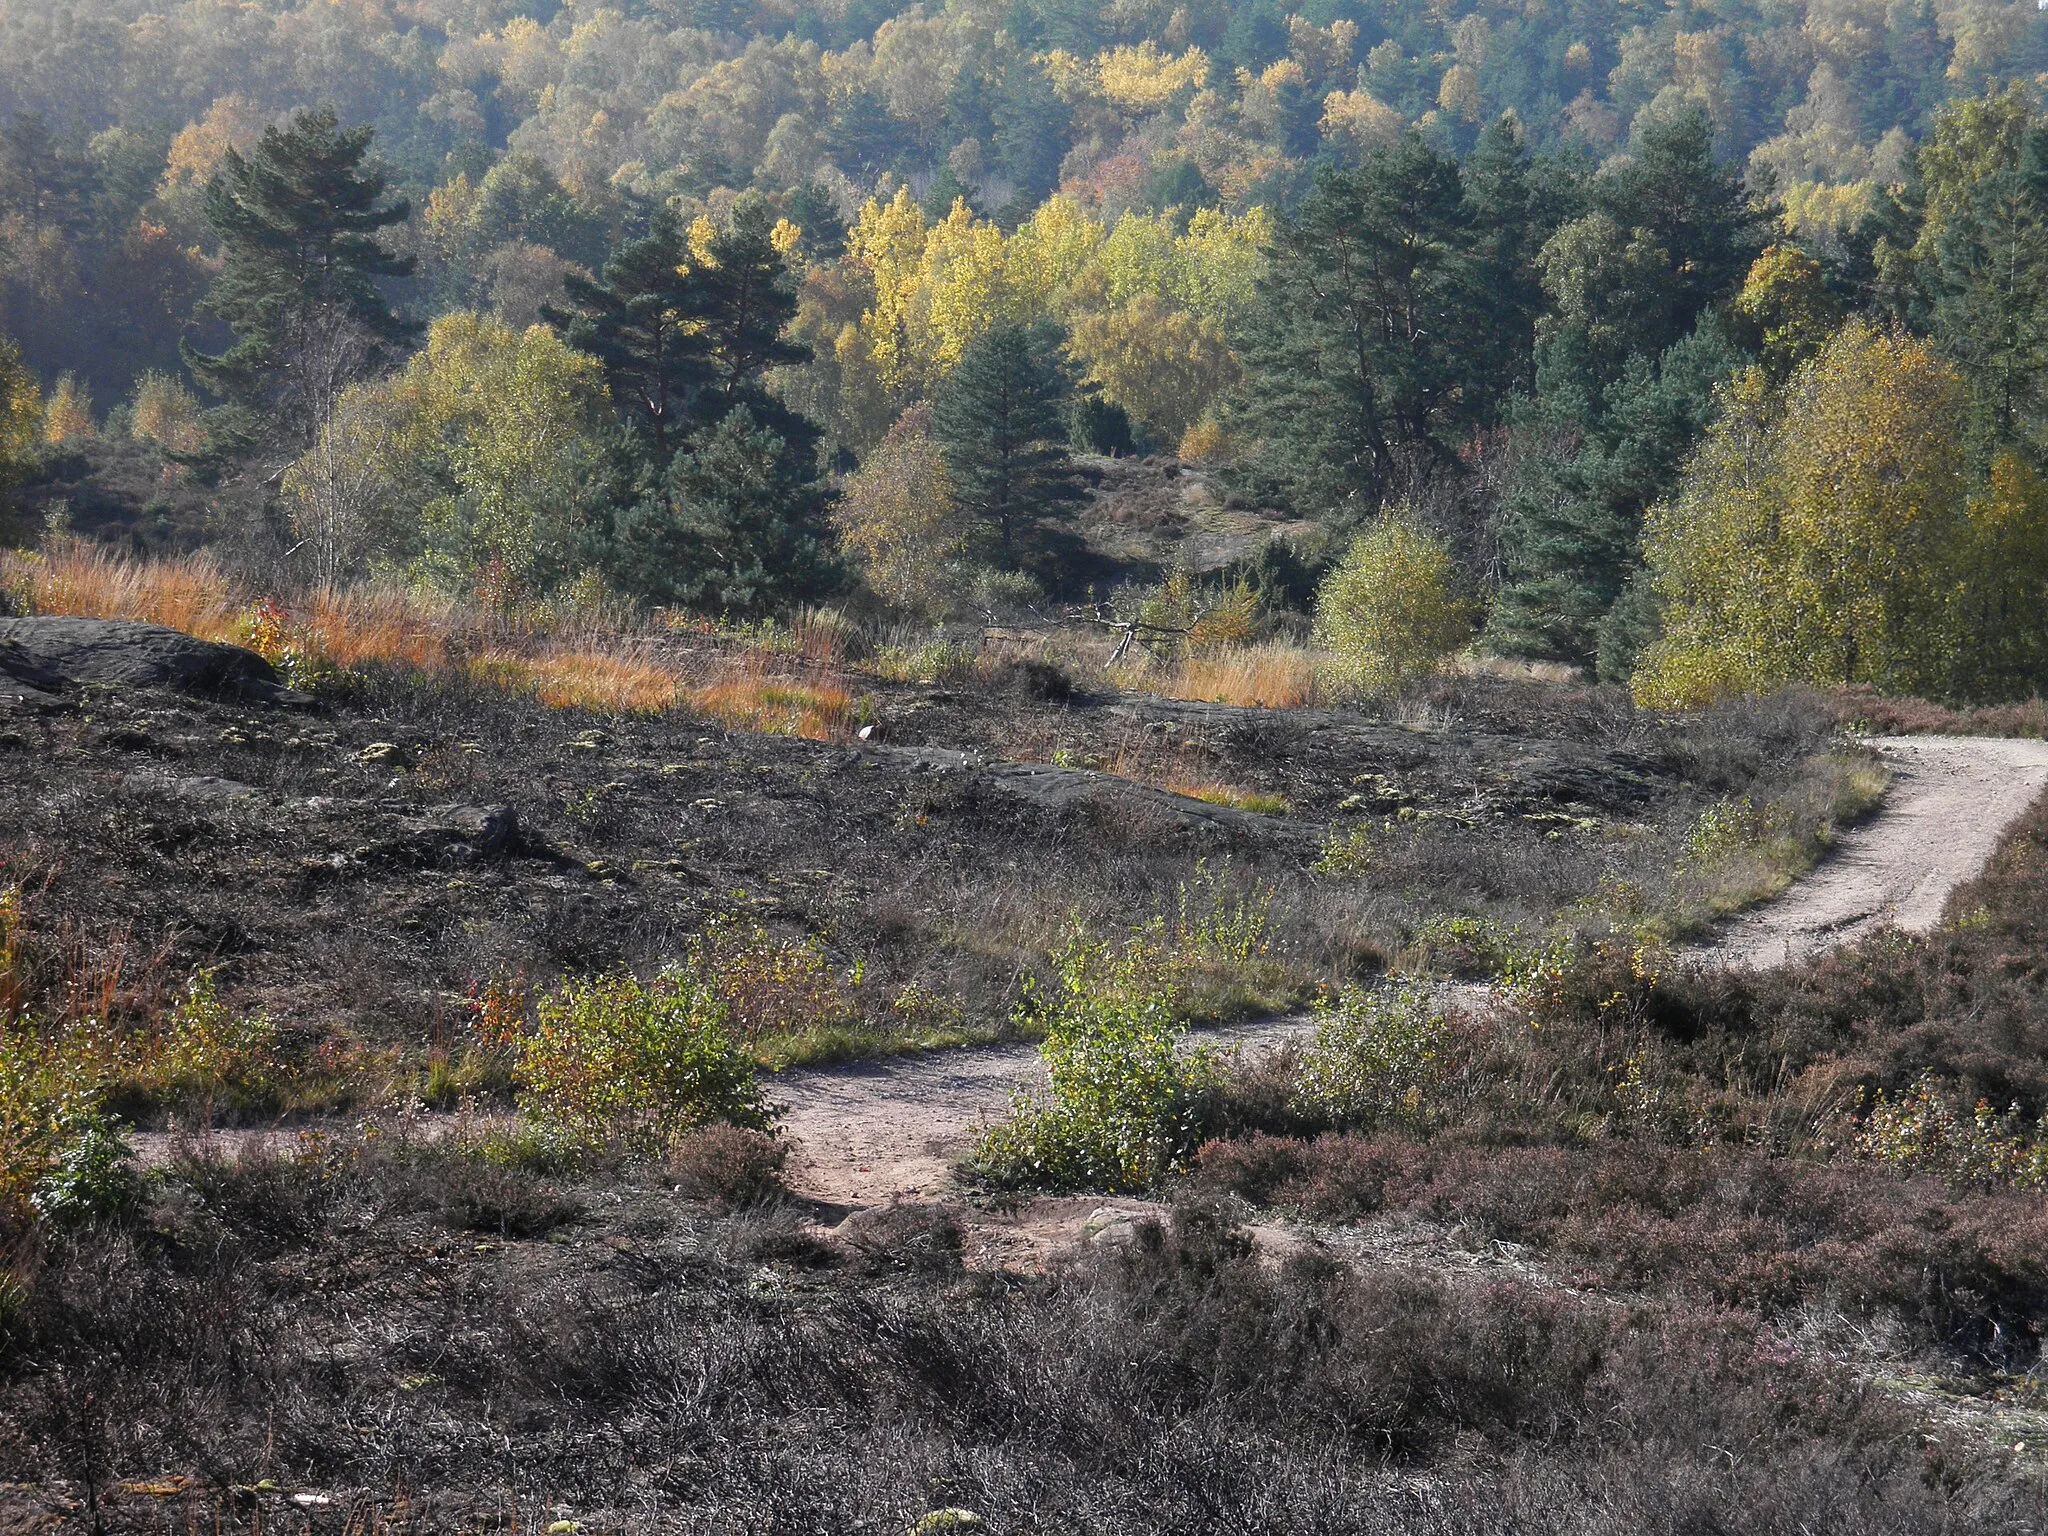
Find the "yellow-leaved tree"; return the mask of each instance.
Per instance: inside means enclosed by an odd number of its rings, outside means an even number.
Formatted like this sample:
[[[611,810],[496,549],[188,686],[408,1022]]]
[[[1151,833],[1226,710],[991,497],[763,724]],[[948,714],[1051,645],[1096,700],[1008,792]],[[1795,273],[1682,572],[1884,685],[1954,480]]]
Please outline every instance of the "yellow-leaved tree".
[[[1153,294],[1140,293],[1120,308],[1076,318],[1070,345],[1104,393],[1165,444],[1174,445],[1240,377],[1240,366],[1218,326],[1205,317],[1174,309]]]
[[[433,323],[424,348],[392,379],[351,388],[317,443],[287,471],[282,487],[322,579],[335,580],[365,556],[410,557],[413,574],[452,588],[487,587],[494,592],[537,592],[570,574],[588,464],[607,405],[601,366],[542,325],[517,332],[499,320],[469,311],[453,311]]]
[[[956,564],[968,543],[942,450],[934,437],[932,408],[921,403],[907,409],[849,481],[832,514],[844,545],[854,554],[870,587],[892,606],[927,617],[942,617],[950,605],[957,582]]]
[[[1435,673],[1473,635],[1473,608],[1457,591],[1455,563],[1445,544],[1398,511],[1381,515],[1357,537],[1317,593],[1315,618],[1318,637],[1333,653],[1341,680],[1365,693],[1394,695]]]
[[[869,296],[856,323],[829,330],[823,315],[846,284],[816,281],[807,288],[808,316],[798,322],[815,337],[831,336],[831,390],[813,385],[824,413],[849,427],[873,416],[872,406],[848,407],[863,392],[898,408],[939,388],[975,338],[996,324],[1053,320],[1071,332],[1071,350],[1107,398],[1168,443],[1176,442],[1239,377],[1239,364],[1226,338],[1250,311],[1273,230],[1271,215],[1258,206],[1241,215],[1199,209],[1182,231],[1173,215],[1126,212],[1108,231],[1073,200],[1054,196],[1010,236],[960,203],[934,223],[903,188],[888,202],[869,200],[849,236],[846,266]]]
[[[2048,501],[2038,480],[2014,459],[2000,459],[1985,486],[1973,490],[1959,434],[1965,391],[1954,370],[1924,342],[1852,321],[1794,371],[1781,395],[1754,369],[1734,381],[1676,496],[1653,510],[1645,527],[1645,552],[1662,615],[1662,634],[1644,653],[1632,683],[1642,703],[1687,704],[1795,683],[1874,685],[1888,692],[1975,697],[2009,695],[2046,682],[2040,660],[2048,626]]]

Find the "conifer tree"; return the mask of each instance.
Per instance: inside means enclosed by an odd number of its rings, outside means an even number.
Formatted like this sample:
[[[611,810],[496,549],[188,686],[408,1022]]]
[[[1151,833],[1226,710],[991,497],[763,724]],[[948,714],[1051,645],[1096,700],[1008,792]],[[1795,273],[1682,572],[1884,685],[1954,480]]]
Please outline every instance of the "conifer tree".
[[[213,356],[184,345],[184,359],[198,380],[241,411],[240,433],[253,430],[252,412],[268,412],[274,434],[293,442],[310,438],[350,380],[379,366],[393,346],[410,338],[417,329],[393,309],[379,283],[411,273],[413,262],[381,244],[377,232],[406,220],[410,207],[403,198],[387,198],[385,174],[363,166],[373,136],[369,127],[343,130],[330,109],[300,112],[286,126],[269,128],[247,158],[229,148],[206,194],[206,216],[221,241],[222,266],[202,307],[231,326],[237,340],[224,352]]]
[[[1373,514],[1394,494],[1414,458],[1449,460],[1455,426],[1471,413],[1462,385],[1477,362],[1465,215],[1458,166],[1413,137],[1376,153],[1359,170],[1325,172],[1281,236],[1246,345],[1249,382],[1242,426],[1263,445],[1250,471],[1258,488],[1306,513],[1349,526]]]
[[[543,309],[544,318],[563,330],[570,344],[598,358],[613,397],[632,425],[649,437],[654,455],[664,465],[682,429],[689,393],[706,380],[704,351],[695,336],[695,302],[691,284],[688,230],[666,205],[655,212],[646,235],[624,242],[607,260],[597,281],[571,274],[564,280],[571,310]]]
[[[986,556],[1005,570],[1049,569],[1059,542],[1054,520],[1083,496],[1066,447],[1066,399],[1071,387],[1058,358],[1059,334],[1051,327],[1002,322],[971,340],[935,402],[934,427],[949,466],[957,506],[980,526]]]

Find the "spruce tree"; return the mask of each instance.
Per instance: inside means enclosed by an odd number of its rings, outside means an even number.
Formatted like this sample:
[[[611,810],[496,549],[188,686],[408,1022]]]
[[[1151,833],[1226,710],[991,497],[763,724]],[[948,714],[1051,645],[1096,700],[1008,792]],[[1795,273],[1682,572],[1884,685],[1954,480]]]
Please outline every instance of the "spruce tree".
[[[956,503],[979,524],[984,556],[1003,569],[1051,574],[1059,553],[1058,516],[1084,496],[1066,447],[1066,402],[1071,386],[1058,358],[1059,334],[1052,326],[999,322],[969,342],[956,369],[938,393],[934,411],[935,430],[953,477]]]
[[[293,442],[311,434],[347,382],[382,363],[392,346],[411,339],[417,329],[392,309],[379,283],[412,272],[413,260],[396,255],[377,239],[377,232],[407,219],[410,209],[404,198],[386,198],[386,176],[364,166],[373,130],[340,128],[331,109],[299,112],[286,126],[269,128],[247,158],[230,148],[206,192],[206,214],[221,243],[222,267],[201,307],[229,324],[237,340],[216,356],[183,345],[184,360],[201,383],[245,413],[267,412],[275,434]]]

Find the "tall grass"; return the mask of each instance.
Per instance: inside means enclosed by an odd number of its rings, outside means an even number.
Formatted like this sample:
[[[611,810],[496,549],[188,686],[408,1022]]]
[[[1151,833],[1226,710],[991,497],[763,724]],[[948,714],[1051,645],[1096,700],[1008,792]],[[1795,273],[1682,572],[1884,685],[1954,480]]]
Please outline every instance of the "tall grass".
[[[273,607],[209,553],[141,560],[79,540],[64,538],[36,552],[0,552],[0,590],[23,612],[156,622],[213,641],[263,647],[269,637],[332,670],[387,666],[433,675],[452,675],[529,696],[552,708],[644,715],[683,706],[733,728],[827,740],[850,736],[859,710],[842,672],[848,628],[835,613],[808,613],[792,630],[765,631],[680,669],[648,653],[647,641],[605,605],[535,605],[513,613],[491,612],[449,596],[375,583],[301,593],[283,608]]]
[[[249,596],[210,553],[141,562],[80,540],[63,539],[51,541],[41,552],[0,551],[0,587],[17,606],[26,612],[141,621],[165,625],[206,639],[233,641],[240,612],[248,605]]]
[[[1139,679],[1140,689],[1176,699],[1281,709],[1304,707],[1320,701],[1318,652],[1281,642],[1227,647],[1185,656],[1154,680]]]

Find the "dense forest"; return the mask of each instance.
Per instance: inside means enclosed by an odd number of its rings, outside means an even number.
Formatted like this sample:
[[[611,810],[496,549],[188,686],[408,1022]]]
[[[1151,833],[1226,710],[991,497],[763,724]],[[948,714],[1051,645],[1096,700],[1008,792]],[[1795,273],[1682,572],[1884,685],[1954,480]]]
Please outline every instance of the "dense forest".
[[[14,491],[68,477],[127,487],[133,531],[254,538],[310,582],[380,575],[498,602],[593,591],[714,613],[767,613],[857,589],[885,610],[931,620],[1083,593],[1099,576],[1075,531],[1079,453],[1163,453],[1208,466],[1236,502],[1317,526],[1225,579],[1272,610],[1325,590],[1392,591],[1394,550],[1498,653],[1571,662],[1671,702],[1803,678],[1977,698],[2037,692],[2048,679],[2048,147],[2048,17],[2027,4],[1426,4],[1019,0],[940,7],[691,0],[620,9],[499,3],[110,3],[7,5],[0,61],[0,427]],[[1391,518],[1418,538],[1360,537]]]

